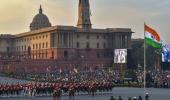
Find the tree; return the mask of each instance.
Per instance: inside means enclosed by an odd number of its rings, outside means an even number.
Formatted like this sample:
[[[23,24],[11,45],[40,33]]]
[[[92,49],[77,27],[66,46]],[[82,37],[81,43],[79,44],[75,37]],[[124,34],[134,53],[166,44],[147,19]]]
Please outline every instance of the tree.
[[[136,42],[132,44],[132,50],[131,48],[132,55],[132,59],[131,64],[132,62],[135,67],[136,69],[140,63],[141,66],[144,66],[144,46],[143,42]],[[146,65],[147,69],[151,69],[155,68],[155,63],[156,65],[155,61],[157,60],[158,55],[160,56],[161,54],[156,54],[159,53],[155,51],[160,51],[160,49],[156,49],[150,46],[146,45]]]
[[[134,61],[131,61],[135,67],[136,69],[139,63],[142,67],[144,65],[143,62],[144,58],[143,54],[144,55],[143,43],[139,42],[137,42],[133,44],[132,47],[131,51],[132,53],[132,60]]]

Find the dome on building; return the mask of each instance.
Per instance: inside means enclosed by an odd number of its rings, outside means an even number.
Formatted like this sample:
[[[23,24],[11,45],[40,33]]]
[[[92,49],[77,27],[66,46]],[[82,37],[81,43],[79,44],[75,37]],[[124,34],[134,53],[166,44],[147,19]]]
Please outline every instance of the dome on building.
[[[30,30],[35,30],[47,27],[51,27],[51,23],[49,21],[48,17],[44,14],[43,13],[41,6],[40,4],[39,14],[36,15],[33,19],[32,23],[30,25]]]

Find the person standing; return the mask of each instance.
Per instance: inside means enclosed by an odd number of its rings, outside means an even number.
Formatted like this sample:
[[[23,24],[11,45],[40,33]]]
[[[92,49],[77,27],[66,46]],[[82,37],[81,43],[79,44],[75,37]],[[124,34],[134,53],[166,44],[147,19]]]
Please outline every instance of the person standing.
[[[119,96],[118,100],[123,100],[121,96]]]
[[[137,98],[135,97],[133,97],[133,100],[137,100]]]
[[[143,97],[139,96],[138,100],[142,100],[142,98]]]
[[[149,100],[149,96],[148,93],[146,93],[145,100]]]
[[[54,88],[53,95],[53,100],[57,100],[57,92]]]
[[[128,100],[132,100],[132,97],[129,97]]]
[[[114,99],[112,95],[110,99],[111,100],[116,100],[115,97]]]

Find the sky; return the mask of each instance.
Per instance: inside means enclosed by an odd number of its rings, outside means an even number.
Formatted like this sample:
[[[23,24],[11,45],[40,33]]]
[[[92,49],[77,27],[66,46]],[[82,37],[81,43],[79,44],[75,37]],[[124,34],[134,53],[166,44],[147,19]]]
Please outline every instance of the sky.
[[[132,38],[143,38],[144,31],[143,26],[144,28],[144,22],[148,25],[153,28],[160,34],[161,38],[165,44],[170,44],[170,38],[169,40],[170,35],[169,31],[170,27],[170,0],[88,0],[90,1],[91,11],[92,12],[91,21],[93,25],[92,27],[95,28],[131,28],[134,33]],[[29,26],[32,21],[33,17],[38,13],[38,10],[41,3],[43,9],[43,13],[47,15],[49,19],[53,26],[58,25],[69,25],[76,26],[78,17],[78,0],[0,0],[0,34],[14,34],[21,33],[29,31]]]

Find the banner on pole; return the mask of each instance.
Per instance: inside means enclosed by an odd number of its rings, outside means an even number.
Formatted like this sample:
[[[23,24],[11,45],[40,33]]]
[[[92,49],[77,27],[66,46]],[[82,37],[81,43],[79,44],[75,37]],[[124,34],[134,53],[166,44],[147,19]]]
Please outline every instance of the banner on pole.
[[[126,63],[127,61],[127,49],[115,49],[114,56],[114,63]]]

